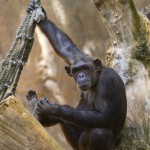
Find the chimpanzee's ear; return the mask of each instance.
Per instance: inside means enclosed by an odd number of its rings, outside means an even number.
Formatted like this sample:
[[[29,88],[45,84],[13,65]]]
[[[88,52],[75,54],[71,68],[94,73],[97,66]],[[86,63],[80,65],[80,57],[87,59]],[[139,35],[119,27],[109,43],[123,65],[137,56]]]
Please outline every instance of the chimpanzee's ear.
[[[71,76],[72,76],[71,70],[70,66],[65,66],[65,69],[68,75]]]
[[[98,72],[101,68],[102,64],[100,60],[99,59],[95,59],[93,62],[96,69]]]

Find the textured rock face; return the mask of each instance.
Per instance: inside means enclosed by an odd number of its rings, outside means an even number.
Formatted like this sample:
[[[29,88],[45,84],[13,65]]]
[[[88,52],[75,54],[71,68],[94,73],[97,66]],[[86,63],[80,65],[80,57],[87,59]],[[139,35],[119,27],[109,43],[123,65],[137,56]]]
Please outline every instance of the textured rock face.
[[[46,97],[50,99],[50,101],[54,101],[62,104],[66,103],[75,107],[80,97],[78,91],[72,79],[68,77],[64,70],[64,66],[66,65],[61,58],[58,57],[53,50],[53,49],[47,40],[37,27],[34,46],[28,62],[24,68],[23,73],[20,80],[17,91],[17,96],[21,98],[26,106],[26,100],[25,96],[28,90],[33,89],[37,91],[39,97]],[[105,56],[104,54],[109,44],[109,37],[107,32],[104,26],[99,19],[98,12],[92,4],[90,0],[75,0],[77,1],[71,0],[68,1],[64,0],[43,0],[42,3],[47,12],[48,17],[53,20],[56,24],[68,34],[78,46],[82,50],[89,54],[91,54],[104,60]],[[29,1],[16,0],[12,2],[11,0],[1,0],[0,4],[0,22],[1,26],[0,31],[0,60],[4,58],[10,46],[14,36],[17,28],[23,16],[24,16],[26,7]],[[58,133],[56,134],[52,127],[50,131],[57,139],[59,138],[61,143],[67,148],[65,149],[70,149],[66,143],[64,137],[60,135],[60,130],[57,125]],[[140,9],[149,4],[149,0],[136,0],[137,7]]]

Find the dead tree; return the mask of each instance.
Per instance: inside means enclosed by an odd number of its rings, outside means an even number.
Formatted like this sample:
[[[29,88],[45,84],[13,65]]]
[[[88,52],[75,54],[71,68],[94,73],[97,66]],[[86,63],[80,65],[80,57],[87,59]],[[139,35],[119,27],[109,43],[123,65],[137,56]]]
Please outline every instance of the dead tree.
[[[124,81],[126,88],[128,103],[128,109],[126,125],[122,143],[118,149],[132,150],[142,148],[146,148],[150,147],[150,123],[149,125],[150,118],[150,24],[149,20],[150,16],[150,7],[145,8],[141,12],[137,12],[133,0],[92,0],[97,8],[104,23],[108,30],[110,36],[111,42],[111,47],[107,50],[106,55],[107,55],[106,62],[109,66],[113,67],[120,75]]]

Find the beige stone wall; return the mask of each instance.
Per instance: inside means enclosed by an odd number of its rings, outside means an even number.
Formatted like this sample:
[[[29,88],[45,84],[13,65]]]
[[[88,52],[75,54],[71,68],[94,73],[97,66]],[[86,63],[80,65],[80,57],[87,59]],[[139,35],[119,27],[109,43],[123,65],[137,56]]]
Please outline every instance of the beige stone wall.
[[[26,107],[27,102],[25,96],[28,90],[33,89],[38,92],[39,97],[48,97],[51,101],[55,101],[62,104],[66,103],[72,106],[76,106],[79,99],[79,93],[72,79],[68,77],[64,70],[65,64],[62,59],[57,56],[49,43],[39,30],[40,29],[36,29],[35,42],[28,62],[24,68],[23,73],[20,80],[17,91],[17,95],[22,101]],[[78,46],[82,50],[97,57],[97,56],[104,61],[105,59],[105,51],[109,46],[109,36],[106,30],[99,17],[98,12],[91,2],[90,0],[68,0],[70,1],[62,0],[41,0],[44,8],[46,9],[48,17],[52,20],[69,35]],[[9,49],[13,39],[15,35],[16,30],[25,14],[25,11],[29,0],[0,0],[0,5],[0,60],[2,60]],[[56,134],[53,127],[49,132],[63,144],[66,149],[70,149],[66,143],[64,137],[60,134],[60,130],[57,125],[58,132]],[[149,0],[136,0],[136,5],[139,10],[144,7],[150,4]]]

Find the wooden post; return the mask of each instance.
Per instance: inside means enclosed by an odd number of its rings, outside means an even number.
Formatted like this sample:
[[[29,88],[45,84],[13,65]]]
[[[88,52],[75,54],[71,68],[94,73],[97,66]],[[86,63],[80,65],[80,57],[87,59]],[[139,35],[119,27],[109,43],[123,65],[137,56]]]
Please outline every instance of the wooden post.
[[[29,112],[17,99],[16,97],[12,96],[0,103],[0,150],[64,150],[58,144],[47,132],[42,126]]]

